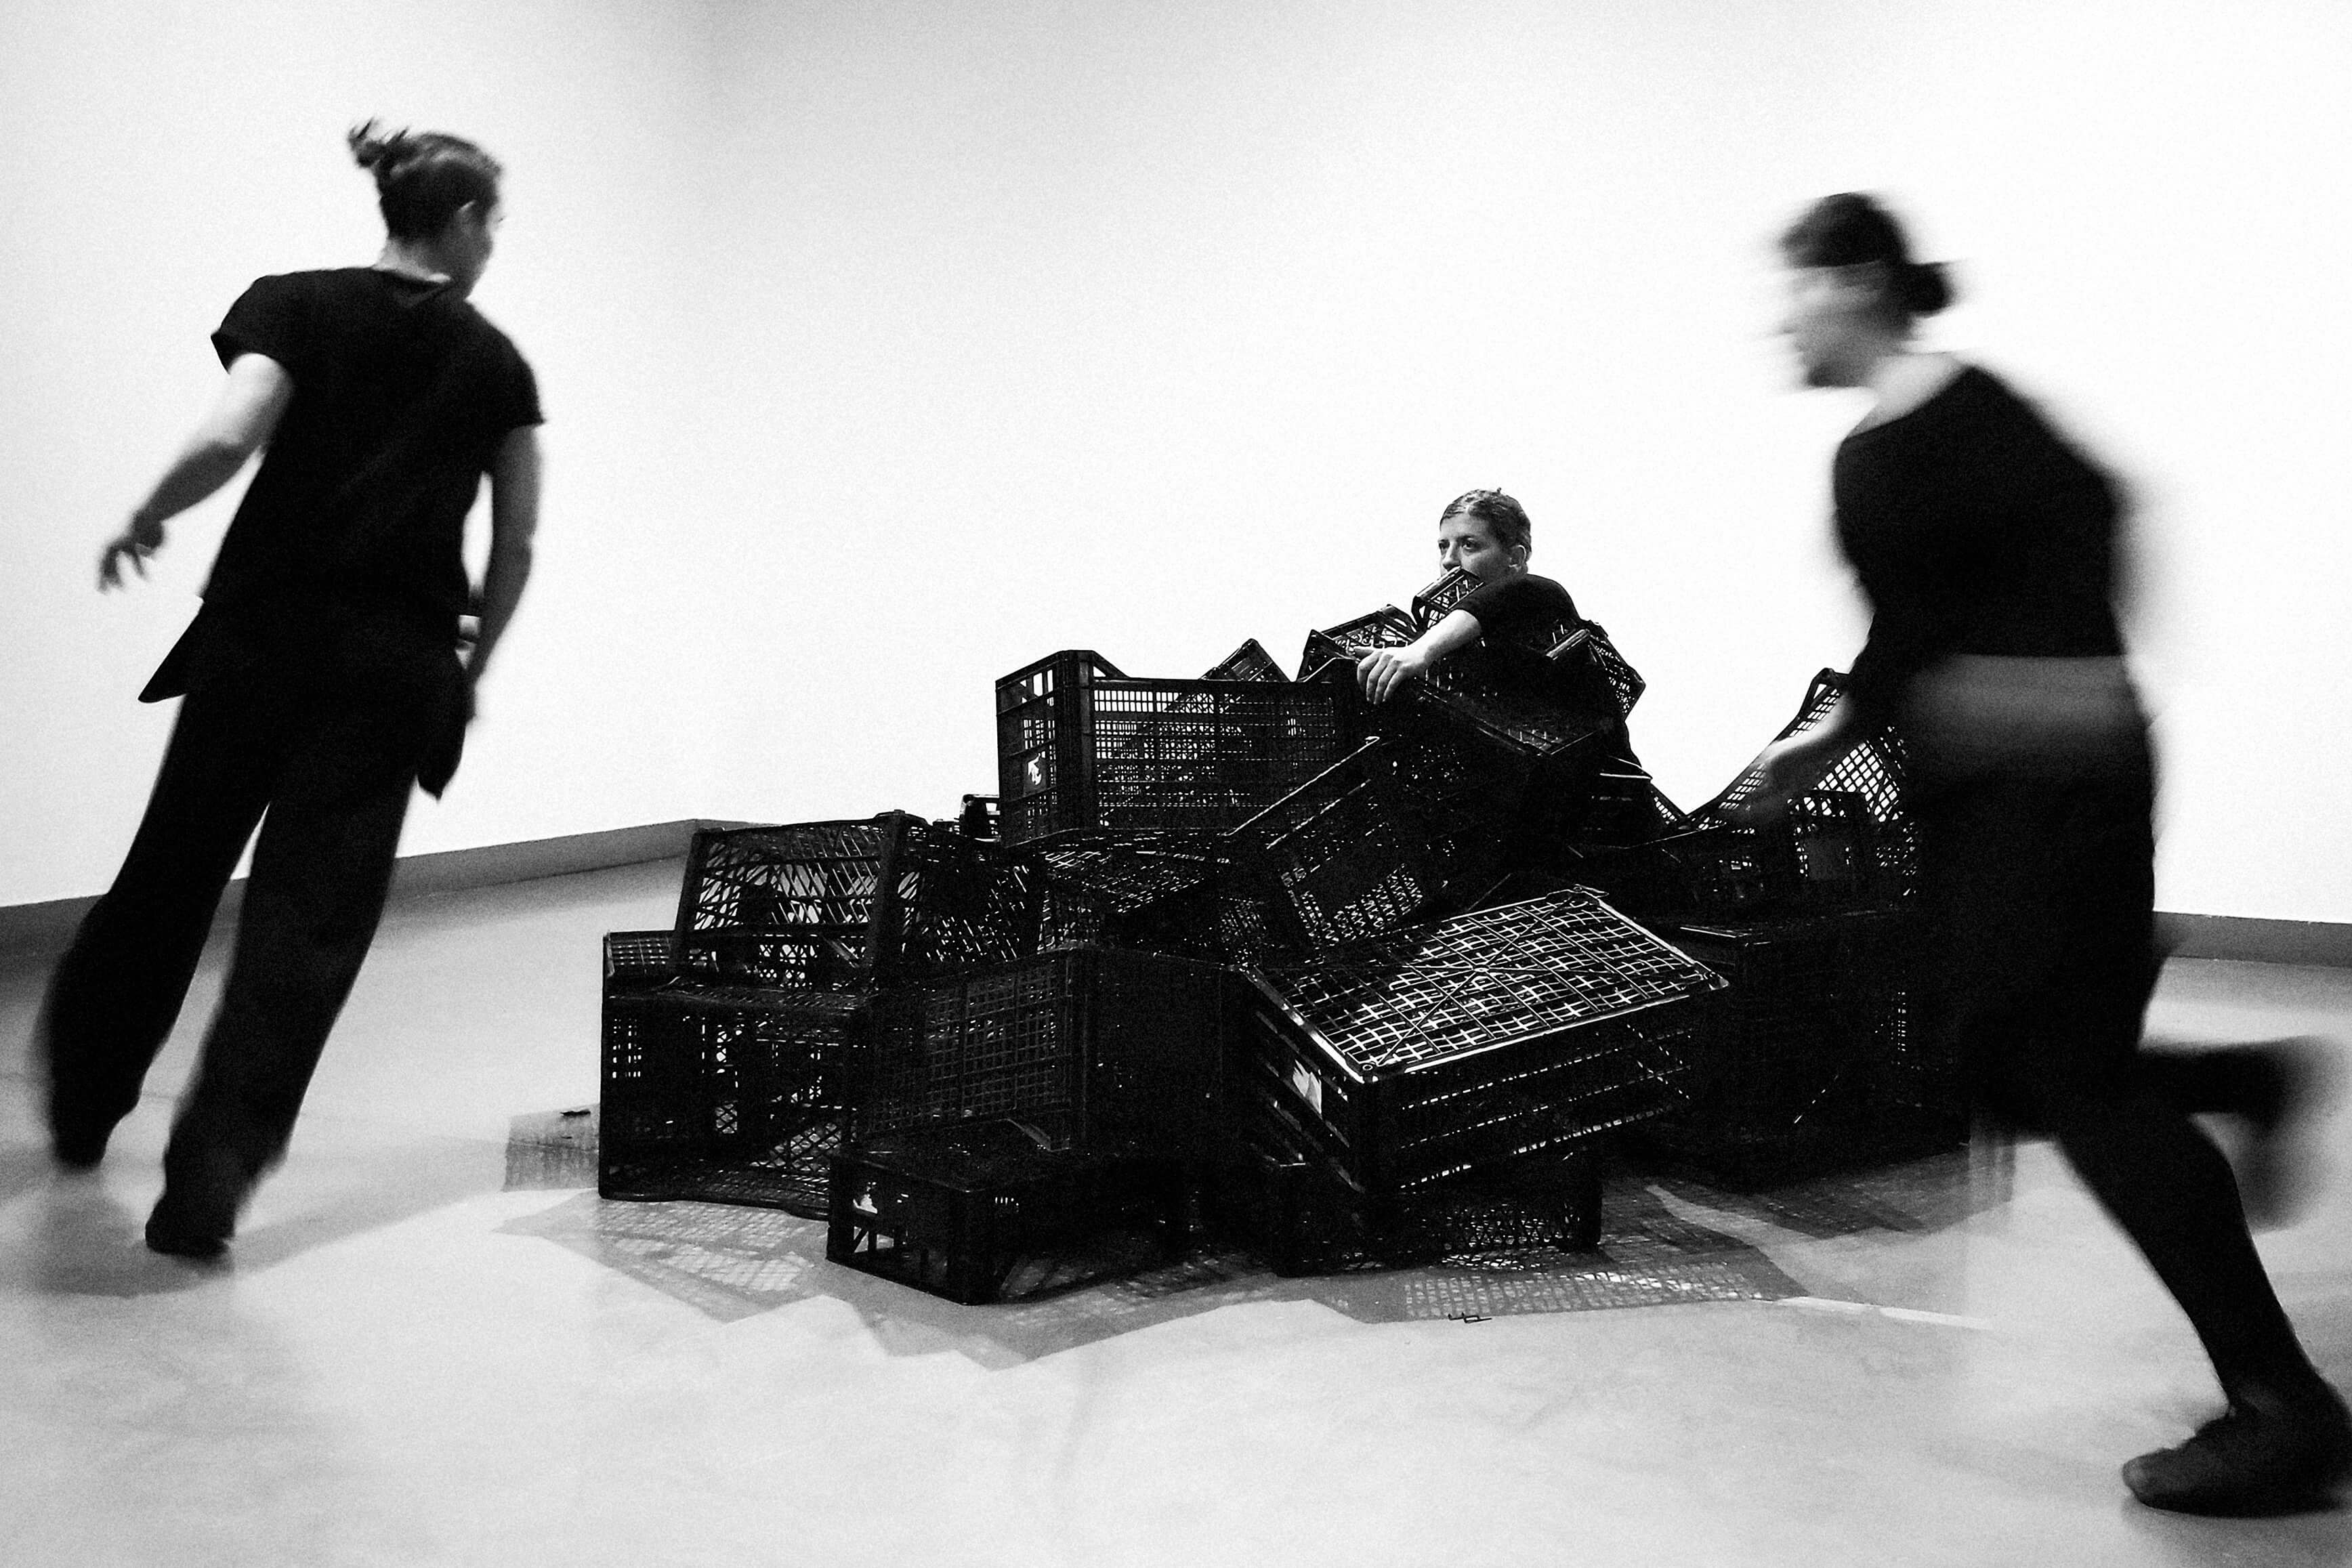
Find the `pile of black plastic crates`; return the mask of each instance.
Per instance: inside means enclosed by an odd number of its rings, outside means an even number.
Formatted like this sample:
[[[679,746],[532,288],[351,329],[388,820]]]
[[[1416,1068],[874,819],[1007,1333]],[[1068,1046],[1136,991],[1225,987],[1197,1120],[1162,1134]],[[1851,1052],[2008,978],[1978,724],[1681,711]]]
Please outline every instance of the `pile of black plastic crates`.
[[[1900,758],[1882,746],[1857,754],[1775,832],[1733,829],[1718,813],[1677,811],[1631,760],[1622,724],[1643,685],[1596,625],[1559,627],[1544,690],[1503,682],[1474,646],[1377,709],[1358,696],[1350,650],[1410,641],[1461,597],[1457,572],[1414,601],[1312,635],[1297,681],[1252,642],[1198,680],[1133,679],[1091,652],[1057,653],[997,682],[998,791],[948,824],[904,816],[698,834],[674,931],[607,936],[601,1187],[607,1197],[759,1203],[825,1218],[835,1260],[962,1301],[1000,1300],[1145,1265],[1206,1229],[1254,1248],[1291,1273],[1594,1241],[1600,1225],[1600,1152],[1617,1129],[1646,1127],[1653,1146],[1738,1173],[1822,1160],[1897,1103],[1935,1124],[1950,1087],[1918,1061],[1896,960],[1912,847],[1899,806]],[[1835,693],[1824,676],[1796,722],[1811,723]]]

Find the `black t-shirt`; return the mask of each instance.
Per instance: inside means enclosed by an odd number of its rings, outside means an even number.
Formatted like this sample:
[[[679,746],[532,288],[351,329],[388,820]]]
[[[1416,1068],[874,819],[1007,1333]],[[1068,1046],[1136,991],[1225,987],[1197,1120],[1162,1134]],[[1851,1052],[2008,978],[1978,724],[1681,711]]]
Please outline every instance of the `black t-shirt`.
[[[294,392],[226,535],[205,593],[209,606],[226,611],[310,607],[322,601],[397,608],[453,625],[471,593],[463,561],[464,522],[506,434],[541,422],[533,374],[507,337],[450,290],[373,268],[355,267],[260,277],[236,301],[212,339],[225,367],[244,352],[259,352],[286,368]]]
[[[1478,620],[1482,642],[1491,649],[1505,647],[1547,653],[1573,631],[1580,621],[1571,597],[1557,580],[1523,573],[1486,581],[1463,598],[1455,606]]]
[[[1571,655],[1557,663],[1546,656],[1582,624],[1573,600],[1562,585],[1548,578],[1525,573],[1488,581],[1466,595],[1454,606],[1477,619],[1481,633],[1477,664],[1507,691],[1538,698],[1580,714],[1617,716],[1614,695],[1590,657]]]
[[[2114,484],[1994,375],[1970,366],[1916,409],[1847,436],[1832,461],[1836,533],[1874,612],[1868,638],[1852,670],[1852,697],[1867,719],[1883,724],[1894,716],[1912,677],[1948,653],[2097,657],[2123,652],[2112,600],[2115,537],[2121,506]]]

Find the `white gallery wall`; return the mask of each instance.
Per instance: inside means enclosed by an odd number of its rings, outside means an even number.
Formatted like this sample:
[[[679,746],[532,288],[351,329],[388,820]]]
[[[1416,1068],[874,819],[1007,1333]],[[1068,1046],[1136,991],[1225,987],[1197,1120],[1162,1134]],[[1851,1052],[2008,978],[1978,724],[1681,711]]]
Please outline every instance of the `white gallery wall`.
[[[2335,674],[2346,658],[2350,225],[2336,213],[2352,14],[2339,4],[1759,4],[806,3],[30,5],[0,5],[0,540],[12,611],[0,629],[0,904],[98,891],[134,821],[169,716],[129,700],[192,609],[228,498],[191,516],[142,591],[101,600],[89,587],[95,554],[218,381],[204,336],[250,276],[373,256],[372,193],[340,150],[341,128],[371,112],[477,136],[510,164],[509,224],[479,301],[532,355],[552,423],[542,563],[451,797],[413,816],[410,850],[453,848],[692,815],[779,819],[952,809],[961,792],[992,789],[992,678],[1058,647],[1092,646],[1133,674],[1193,674],[1251,635],[1292,659],[1306,630],[1408,595],[1429,577],[1437,509],[1473,485],[1513,489],[1537,519],[1537,556],[1650,677],[1634,738],[1675,799],[1703,800],[1772,732],[1816,668],[1849,659],[1863,625],[1825,530],[1825,465],[1853,403],[1792,391],[1775,322],[1770,235],[1811,196],[1853,187],[1888,193],[1963,289],[1936,337],[2009,372],[2126,475],[2139,498],[2137,643],[2167,747],[2166,907],[2292,918],[2352,920],[2352,827],[2336,800],[2352,761]]]

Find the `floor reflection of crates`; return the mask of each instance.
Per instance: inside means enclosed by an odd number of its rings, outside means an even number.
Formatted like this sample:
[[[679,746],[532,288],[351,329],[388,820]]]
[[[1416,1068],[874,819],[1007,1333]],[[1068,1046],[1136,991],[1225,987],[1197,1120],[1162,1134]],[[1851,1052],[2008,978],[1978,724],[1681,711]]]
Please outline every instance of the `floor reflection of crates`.
[[[980,1303],[1042,1294],[1135,1270],[1140,1263],[1161,1260],[1182,1248],[1186,1206],[1181,1169],[1173,1160],[1045,1147],[1031,1131],[1011,1121],[996,1120],[912,1130],[860,1145],[833,1159],[826,1257],[835,1262],[961,1302]]]
[[[866,1002],[851,996],[732,987],[674,987],[658,990],[610,993],[605,1001],[598,1165],[598,1190],[607,1197],[649,1200],[695,1199],[778,1207],[814,1218],[825,1213],[826,1161],[842,1145],[852,1111],[865,1041]]]
[[[1933,1153],[1966,1142],[1969,1111],[1960,1063],[1924,1023],[1909,980],[1916,921],[1900,908],[1846,912],[1756,924],[1681,926],[1674,934],[1677,944],[1724,976],[1729,988],[1707,1009],[1674,1113],[1643,1130],[1645,1140],[1723,1179],[1756,1185]]]
[[[1357,1186],[1384,1201],[1480,1168],[1499,1166],[1662,1113],[1670,1106],[1697,998],[1721,987],[1714,974],[1583,891],[1570,890],[1348,945],[1307,959],[1270,966],[1257,978],[1229,1099],[1245,1115],[1272,1112],[1298,1125]]]

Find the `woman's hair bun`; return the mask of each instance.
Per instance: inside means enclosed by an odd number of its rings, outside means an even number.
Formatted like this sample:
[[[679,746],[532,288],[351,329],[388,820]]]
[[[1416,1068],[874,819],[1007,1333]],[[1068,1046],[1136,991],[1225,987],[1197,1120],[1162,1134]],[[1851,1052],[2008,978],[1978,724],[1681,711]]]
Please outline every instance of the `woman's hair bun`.
[[[410,139],[407,131],[383,131],[377,120],[370,119],[350,129],[345,139],[355,161],[361,167],[381,174],[385,166],[396,162],[408,149]]]
[[[1951,305],[1954,296],[1945,263],[1906,262],[1895,271],[1892,287],[1895,299],[1912,316],[1925,316],[1936,314]]]

